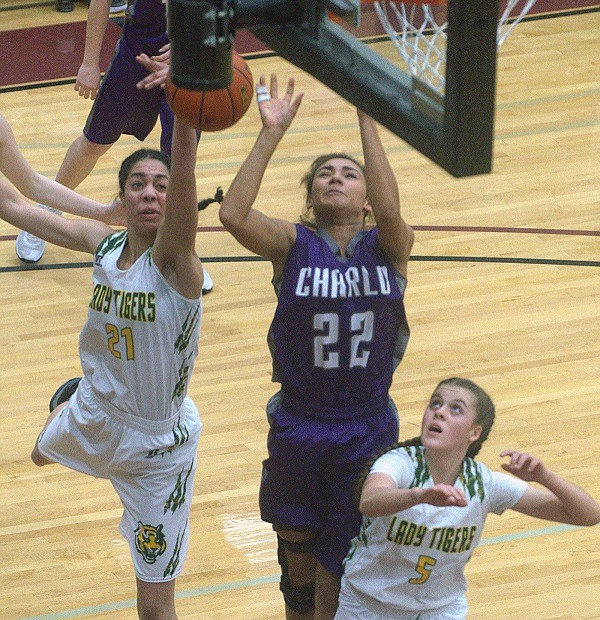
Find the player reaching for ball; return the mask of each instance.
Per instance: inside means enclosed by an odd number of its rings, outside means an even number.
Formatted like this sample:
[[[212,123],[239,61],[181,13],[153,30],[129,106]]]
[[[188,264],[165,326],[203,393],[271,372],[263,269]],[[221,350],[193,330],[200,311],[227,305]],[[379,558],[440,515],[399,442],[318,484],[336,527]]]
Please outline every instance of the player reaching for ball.
[[[114,57],[105,75],[101,80],[100,54],[109,16],[111,0],[91,0],[88,14],[84,55],[74,88],[81,96],[94,102],[82,133],[69,147],[56,176],[56,181],[72,189],[84,181],[94,168],[100,157],[106,153],[122,134],[132,135],[141,141],[145,140],[160,116],[161,128],[160,151],[170,155],[173,129],[173,114],[161,89],[138,89],[136,84],[148,76],[148,70],[136,61],[136,55],[145,54],[159,61],[168,57],[168,42],[165,3],[161,0],[135,0],[128,3],[122,34],[117,44]],[[23,230],[17,237],[16,254],[23,262],[36,263],[42,258],[45,250],[44,240]],[[209,274],[205,272],[204,293],[209,292],[213,285]]]
[[[39,466],[58,463],[91,476],[109,479],[120,497],[124,510],[119,529],[129,544],[137,580],[137,607],[140,620],[175,620],[175,579],[181,572],[189,540],[189,520],[201,423],[196,407],[187,394],[197,353],[202,306],[203,270],[195,249],[198,216],[195,171],[197,142],[195,130],[176,120],[174,125],[173,162],[161,151],[141,149],[124,159],[119,172],[119,193],[128,228],[116,231],[103,222],[62,217],[27,202],[8,182],[0,181],[0,218],[61,247],[89,253],[94,256],[93,287],[88,313],[79,341],[83,378],[69,380],[59,388],[50,401],[51,413],[32,451],[32,461]],[[72,210],[79,208],[76,195],[49,179],[50,192],[60,194],[64,203],[76,202]]]
[[[262,127],[252,149],[226,193],[219,213],[223,224],[243,246],[271,261],[278,305],[267,337],[273,358],[273,381],[281,383],[281,390],[272,397],[267,406],[270,429],[260,491],[261,515],[277,532],[282,591],[288,620],[307,619],[330,620],[336,612],[342,565],[352,539],[359,531],[361,516],[353,497],[354,482],[370,455],[398,439],[398,415],[389,395],[393,372],[402,359],[409,335],[403,300],[407,281],[407,266],[415,235],[401,215],[398,187],[373,120],[359,110],[357,115],[365,165],[344,152],[333,152],[317,157],[303,178],[307,194],[299,223],[271,217],[253,208],[270,159],[298,111],[303,95],[294,96],[294,81],[290,79],[284,96],[278,94],[277,76],[272,75],[269,87],[262,76],[256,89]]]

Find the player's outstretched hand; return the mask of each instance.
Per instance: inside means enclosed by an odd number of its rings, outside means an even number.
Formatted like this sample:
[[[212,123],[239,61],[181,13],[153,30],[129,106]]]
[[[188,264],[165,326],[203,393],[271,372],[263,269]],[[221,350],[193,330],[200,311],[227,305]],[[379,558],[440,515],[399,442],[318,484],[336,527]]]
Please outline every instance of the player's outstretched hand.
[[[505,450],[499,455],[502,457],[510,457],[510,463],[502,463],[502,468],[519,478],[526,481],[531,481],[540,482],[548,471],[540,459],[519,451],[513,450]]]
[[[159,49],[159,54],[151,57],[151,59],[160,62],[165,62],[170,65],[170,55],[171,55],[170,51],[171,45],[168,43]]]
[[[258,84],[256,86],[257,101],[263,125],[267,129],[274,128],[278,128],[285,132],[291,123],[297,112],[301,103],[303,97],[303,93],[299,93],[294,98],[294,89],[295,83],[293,78],[289,79],[286,91],[283,97],[280,98],[278,92],[278,82],[276,74],[271,74],[270,81],[270,87],[266,87],[266,79],[264,75],[260,76]]]
[[[105,206],[105,211],[103,215],[103,221],[112,226],[127,227],[127,222],[126,211],[122,202],[118,196],[110,203]]]
[[[426,503],[435,506],[454,506],[465,507],[467,504],[466,498],[463,492],[453,485],[437,484],[432,487],[422,489],[423,494],[421,499],[421,503]]]

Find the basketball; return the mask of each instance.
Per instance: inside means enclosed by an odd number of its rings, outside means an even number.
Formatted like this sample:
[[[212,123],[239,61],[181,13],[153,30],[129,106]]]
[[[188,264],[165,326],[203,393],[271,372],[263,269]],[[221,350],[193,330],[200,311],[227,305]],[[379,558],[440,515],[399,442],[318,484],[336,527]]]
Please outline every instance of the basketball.
[[[172,83],[168,76],[165,85],[165,91],[168,103],[175,115],[189,125],[197,129],[208,132],[216,132],[229,128],[239,121],[248,109],[252,100],[254,88],[254,80],[249,67],[243,57],[233,50],[232,62],[233,78],[231,84],[224,89],[202,91],[190,90],[178,87]]]

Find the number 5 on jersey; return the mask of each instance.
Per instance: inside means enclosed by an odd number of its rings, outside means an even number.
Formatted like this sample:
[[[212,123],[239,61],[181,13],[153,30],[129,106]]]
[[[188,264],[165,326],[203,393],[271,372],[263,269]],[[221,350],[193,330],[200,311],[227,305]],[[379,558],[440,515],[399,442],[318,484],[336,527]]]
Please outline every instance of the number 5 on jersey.
[[[420,576],[409,579],[409,583],[414,584],[422,584],[426,582],[429,578],[433,568],[437,561],[436,559],[425,555],[421,555],[415,568],[416,571]]]

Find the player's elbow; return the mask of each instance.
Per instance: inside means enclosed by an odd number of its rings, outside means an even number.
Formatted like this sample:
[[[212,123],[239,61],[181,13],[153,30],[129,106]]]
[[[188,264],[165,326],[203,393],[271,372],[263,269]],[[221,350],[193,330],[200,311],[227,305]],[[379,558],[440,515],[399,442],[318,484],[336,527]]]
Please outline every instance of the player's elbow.
[[[219,220],[226,230],[233,233],[241,225],[241,219],[239,214],[235,208],[226,201],[223,201],[219,210]]]
[[[220,222],[227,228],[232,218],[231,208],[225,198],[220,206],[218,214]]]
[[[595,526],[600,524],[600,504],[595,511],[585,517],[580,525],[585,526]]]
[[[594,501],[593,503],[584,507],[582,505],[580,508],[575,514],[571,513],[568,521],[571,525],[589,527],[598,525],[600,522],[600,504]]]

